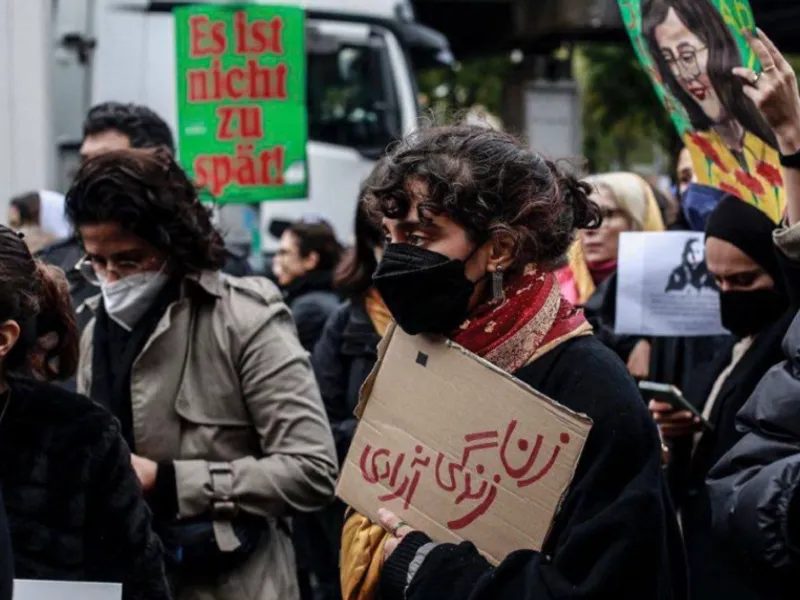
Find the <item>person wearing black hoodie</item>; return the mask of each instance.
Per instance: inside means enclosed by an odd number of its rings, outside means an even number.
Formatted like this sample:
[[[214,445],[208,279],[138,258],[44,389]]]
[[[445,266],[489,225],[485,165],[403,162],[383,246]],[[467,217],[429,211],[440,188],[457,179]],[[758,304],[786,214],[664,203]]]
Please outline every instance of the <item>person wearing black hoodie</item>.
[[[711,531],[711,506],[704,482],[711,467],[740,440],[743,434],[736,426],[736,415],[769,368],[782,359],[782,341],[798,309],[789,300],[800,293],[800,284],[782,264],[771,240],[777,225],[761,210],[733,196],[725,196],[708,218],[706,230],[706,259],[709,271],[720,288],[721,323],[735,336],[719,350],[711,362],[696,369],[684,394],[710,423],[713,429],[701,426],[689,411],[675,411],[669,404],[653,401],[649,405],[671,450],[668,472],[676,505],[680,512],[690,571],[690,587],[692,598],[726,597],[730,600],[755,600],[759,597],[741,576],[741,570],[730,561],[728,553]]]

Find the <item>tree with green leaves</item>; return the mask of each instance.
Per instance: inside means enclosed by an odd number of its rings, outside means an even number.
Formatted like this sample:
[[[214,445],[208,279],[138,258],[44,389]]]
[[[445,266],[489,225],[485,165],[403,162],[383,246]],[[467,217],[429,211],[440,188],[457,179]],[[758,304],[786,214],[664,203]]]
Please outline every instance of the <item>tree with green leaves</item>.
[[[582,92],[584,136],[584,152],[594,171],[608,170],[614,162],[620,168],[629,168],[643,152],[647,153],[657,143],[673,160],[681,146],[681,142],[666,112],[655,93],[646,73],[641,66],[632,48],[626,44],[585,44],[576,49],[574,60],[574,73]]]

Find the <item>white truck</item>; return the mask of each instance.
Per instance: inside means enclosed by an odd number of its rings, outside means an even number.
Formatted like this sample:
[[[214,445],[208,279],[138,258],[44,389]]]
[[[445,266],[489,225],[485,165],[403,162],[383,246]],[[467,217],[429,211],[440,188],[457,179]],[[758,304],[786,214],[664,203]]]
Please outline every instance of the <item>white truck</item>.
[[[328,219],[343,242],[351,240],[355,203],[359,186],[384,147],[417,125],[418,111],[415,69],[453,61],[444,36],[415,22],[411,4],[406,0],[278,0],[258,4],[301,4],[307,11],[308,101],[310,196],[307,201],[274,201],[262,203],[259,216],[252,207],[226,206],[218,213],[229,244],[249,246],[254,226],[265,232],[271,220],[294,220],[310,214]],[[54,23],[60,48],[54,76],[55,128],[59,142],[62,188],[68,180],[79,142],[81,118],[90,105],[109,100],[146,104],[158,113],[176,130],[176,86],[173,8],[183,2],[136,0],[58,0]],[[261,248],[267,252],[274,248],[275,240],[265,234]]]

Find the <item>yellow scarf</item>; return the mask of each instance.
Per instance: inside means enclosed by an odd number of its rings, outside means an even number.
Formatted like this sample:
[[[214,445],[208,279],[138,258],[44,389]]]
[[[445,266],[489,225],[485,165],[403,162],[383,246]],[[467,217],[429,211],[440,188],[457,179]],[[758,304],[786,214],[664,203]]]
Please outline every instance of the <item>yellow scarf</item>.
[[[388,327],[392,320],[392,316],[377,290],[373,287],[369,291],[364,298],[365,308],[368,315],[379,336],[383,337]]]

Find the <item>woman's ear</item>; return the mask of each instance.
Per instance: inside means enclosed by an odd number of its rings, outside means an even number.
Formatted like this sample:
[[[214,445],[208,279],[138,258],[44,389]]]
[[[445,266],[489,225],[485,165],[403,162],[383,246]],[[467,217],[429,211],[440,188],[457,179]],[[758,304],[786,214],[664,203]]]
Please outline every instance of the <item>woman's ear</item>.
[[[15,346],[20,336],[20,326],[15,320],[8,320],[0,324],[0,360],[4,360]]]
[[[303,266],[306,270],[308,272],[315,270],[318,266],[320,261],[320,257],[319,253],[315,251],[311,251],[306,257],[302,259]]]
[[[499,270],[507,270],[513,261],[514,253],[516,245],[511,236],[506,233],[501,233],[493,236],[490,249],[489,259],[487,265],[487,271],[492,272]]]

